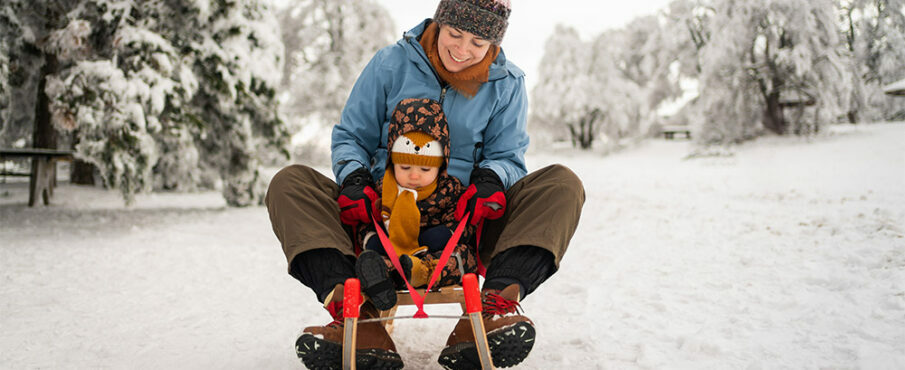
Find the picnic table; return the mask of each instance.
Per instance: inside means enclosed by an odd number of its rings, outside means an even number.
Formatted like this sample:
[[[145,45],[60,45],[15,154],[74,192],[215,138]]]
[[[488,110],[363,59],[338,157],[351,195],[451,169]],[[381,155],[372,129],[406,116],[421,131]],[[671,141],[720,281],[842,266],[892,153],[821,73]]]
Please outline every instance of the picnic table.
[[[43,198],[44,205],[48,205],[49,201],[53,194],[53,187],[55,186],[56,162],[72,160],[73,152],[66,150],[47,149],[37,148],[2,148],[0,151],[0,159],[7,158],[27,158],[31,159],[31,172],[25,175],[30,177],[29,186],[29,206],[33,207],[39,196]]]
[[[689,127],[685,125],[664,125],[661,130],[661,132],[664,136],[665,139],[670,140],[674,139],[676,134],[683,134],[686,139],[691,139],[691,132]]]

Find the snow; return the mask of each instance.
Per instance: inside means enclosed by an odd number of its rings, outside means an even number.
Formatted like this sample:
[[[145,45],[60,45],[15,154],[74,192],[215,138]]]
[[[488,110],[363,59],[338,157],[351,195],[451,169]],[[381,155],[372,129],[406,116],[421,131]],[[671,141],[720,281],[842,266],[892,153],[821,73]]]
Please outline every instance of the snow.
[[[57,55],[62,60],[68,60],[77,54],[81,53],[86,46],[86,41],[91,34],[92,30],[92,25],[88,22],[83,20],[73,19],[62,29],[51,32],[48,42],[47,49]]]
[[[530,153],[529,166],[534,169],[556,162],[570,166],[582,179],[588,193],[582,220],[559,272],[523,302],[524,311],[537,324],[537,344],[522,368],[695,368],[832,368],[905,369],[905,124],[886,124],[833,127],[833,132],[814,139],[769,137],[709,156],[686,159],[690,142],[654,140],[609,156],[565,150]],[[292,347],[300,328],[331,321],[312,293],[286,274],[284,258],[263,207],[228,208],[218,192],[138,195],[132,207],[124,207],[119,193],[61,183],[50,207],[27,208],[27,184],[8,179],[0,185],[0,368],[66,368],[301,369]],[[453,320],[397,320],[394,338],[408,369],[437,369],[436,358],[454,324]],[[428,314],[454,314],[455,306],[428,306]]]

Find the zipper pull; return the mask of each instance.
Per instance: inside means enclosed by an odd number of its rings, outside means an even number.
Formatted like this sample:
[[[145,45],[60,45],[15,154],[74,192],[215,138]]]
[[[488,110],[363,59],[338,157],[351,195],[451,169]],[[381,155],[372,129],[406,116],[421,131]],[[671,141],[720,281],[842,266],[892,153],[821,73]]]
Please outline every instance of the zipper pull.
[[[474,144],[473,155],[473,168],[476,169],[479,167],[478,150],[482,148],[483,146],[483,142],[478,142]]]
[[[444,85],[441,89],[441,91],[439,99],[439,103],[442,105],[443,102],[447,91],[447,87],[445,86]]]

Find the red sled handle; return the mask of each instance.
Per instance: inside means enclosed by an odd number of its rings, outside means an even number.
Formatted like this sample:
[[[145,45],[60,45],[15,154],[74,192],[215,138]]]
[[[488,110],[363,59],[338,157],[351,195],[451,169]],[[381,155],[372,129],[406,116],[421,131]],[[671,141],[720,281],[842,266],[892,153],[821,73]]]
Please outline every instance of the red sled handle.
[[[362,302],[362,298],[360,292],[360,281],[355,278],[349,278],[344,283],[343,306],[343,310],[344,318],[360,318],[360,307]]]
[[[463,276],[462,283],[466,307],[466,312],[470,314],[473,313],[480,313],[482,310],[482,306],[479,287],[478,286],[478,279],[474,273],[468,273]]]

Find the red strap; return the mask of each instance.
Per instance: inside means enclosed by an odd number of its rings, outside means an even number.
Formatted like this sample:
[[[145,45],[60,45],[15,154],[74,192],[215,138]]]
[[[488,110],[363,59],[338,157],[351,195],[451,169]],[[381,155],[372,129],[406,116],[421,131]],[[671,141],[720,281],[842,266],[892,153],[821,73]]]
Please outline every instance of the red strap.
[[[468,202],[471,198],[476,192],[476,188],[473,183],[467,187],[466,192],[459,197],[455,211],[455,219],[460,220],[464,218],[466,211]]]
[[[424,301],[424,297],[417,293],[415,289],[410,284],[403,271],[398,257],[392,244],[380,225],[374,218],[373,221],[376,226],[378,236],[385,251],[396,270],[402,278],[417,309],[414,318],[426,318],[429,316],[423,311]],[[430,280],[425,291],[429,291],[439,276],[443,266],[445,266],[460,238],[463,231],[464,231],[467,219],[467,215],[460,222],[455,231],[447,243],[438,261],[437,266],[442,268],[435,268]]]
[[[444,266],[446,266],[447,262],[456,246],[466,226],[466,222],[462,221],[461,220],[455,231],[445,246],[440,258],[437,263],[437,267],[434,270],[427,288],[429,290],[439,277]]]
[[[480,276],[486,278],[486,269],[481,260],[479,251],[479,247],[481,239],[482,231],[484,224],[483,220],[479,220],[477,227],[475,238],[475,256],[477,263],[477,270]]]

